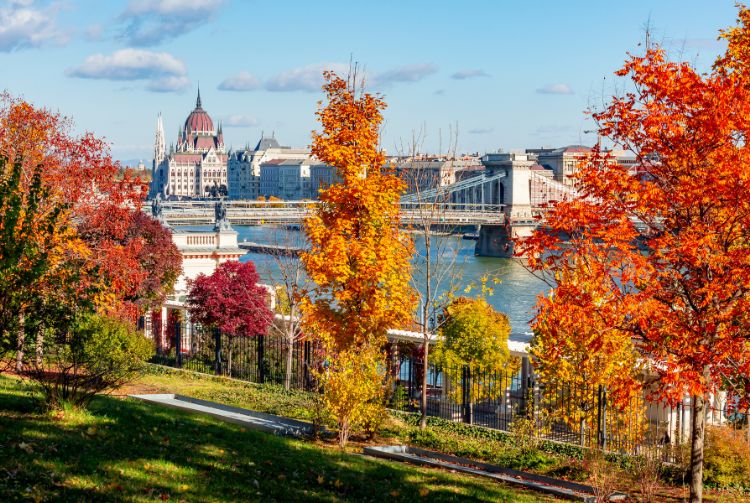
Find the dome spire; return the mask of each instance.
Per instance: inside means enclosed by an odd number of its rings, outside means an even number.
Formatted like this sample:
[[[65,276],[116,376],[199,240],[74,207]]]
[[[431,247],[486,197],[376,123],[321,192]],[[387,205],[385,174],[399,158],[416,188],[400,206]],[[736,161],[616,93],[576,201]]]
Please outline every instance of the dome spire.
[[[202,108],[201,104],[200,89],[199,85],[198,83],[198,88],[196,105],[196,109],[200,109]]]

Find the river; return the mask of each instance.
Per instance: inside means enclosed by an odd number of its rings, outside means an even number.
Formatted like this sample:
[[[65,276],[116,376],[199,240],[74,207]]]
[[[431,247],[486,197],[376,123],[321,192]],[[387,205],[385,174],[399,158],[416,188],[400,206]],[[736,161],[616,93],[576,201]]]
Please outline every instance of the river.
[[[518,259],[505,259],[474,256],[475,241],[461,239],[457,236],[437,237],[442,241],[445,248],[454,250],[443,254],[444,259],[451,261],[455,258],[455,267],[459,277],[458,285],[461,291],[466,285],[479,283],[481,277],[485,275],[498,278],[501,283],[492,286],[495,292],[487,299],[496,309],[504,313],[509,317],[513,332],[518,333],[528,332],[532,311],[537,295],[548,290],[547,285],[526,270]],[[234,226],[240,242],[244,240],[267,244],[302,245],[304,237],[300,231],[271,226]],[[254,261],[263,282],[272,283],[279,272],[273,258],[263,254],[248,253],[240,261]],[[424,256],[424,241],[415,234],[415,246],[420,252],[419,256]],[[476,294],[476,288],[470,295]]]

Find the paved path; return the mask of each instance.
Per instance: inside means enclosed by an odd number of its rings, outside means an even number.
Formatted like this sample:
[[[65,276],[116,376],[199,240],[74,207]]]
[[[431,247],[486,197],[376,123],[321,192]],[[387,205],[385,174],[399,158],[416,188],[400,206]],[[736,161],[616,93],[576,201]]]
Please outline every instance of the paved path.
[[[248,428],[278,435],[301,437],[313,434],[313,428],[310,423],[225,405],[175,394],[145,394],[141,395],[130,395],[130,397],[150,403],[195,413],[206,414],[221,420],[242,425]]]

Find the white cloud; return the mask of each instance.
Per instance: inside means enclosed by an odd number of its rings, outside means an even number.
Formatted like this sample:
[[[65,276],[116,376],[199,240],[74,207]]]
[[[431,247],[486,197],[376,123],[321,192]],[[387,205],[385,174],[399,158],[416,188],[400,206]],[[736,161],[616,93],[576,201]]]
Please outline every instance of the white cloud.
[[[540,88],[536,89],[536,93],[541,94],[573,95],[574,93],[572,89],[568,84],[562,83],[554,83],[552,84],[547,84]]]
[[[417,82],[437,72],[438,68],[435,64],[429,63],[416,63],[407,65],[384,72],[375,75],[371,83],[376,87],[382,87],[399,82]]]
[[[261,87],[261,81],[253,75],[242,70],[240,73],[226,79],[219,84],[218,89],[225,91],[236,91],[240,92],[245,91],[252,91]]]
[[[191,85],[188,76],[166,76],[164,77],[156,78],[151,80],[146,87],[149,90],[155,92],[179,92],[184,90]]]
[[[130,44],[137,46],[150,46],[172,39],[189,32],[212,20],[216,13],[223,4],[225,0],[132,0],[126,9],[120,16],[120,20],[124,22],[123,37],[127,39]]]
[[[189,80],[186,75],[187,69],[184,63],[167,52],[155,52],[138,49],[129,48],[114,52],[110,55],[97,54],[87,57],[82,65],[67,70],[66,74],[72,77],[121,81],[148,80],[147,89],[157,92],[172,92],[182,90],[189,85]]]
[[[269,91],[278,92],[302,91],[311,92],[320,91],[323,84],[323,71],[330,70],[344,76],[349,69],[348,65],[337,63],[323,63],[321,64],[313,64],[279,73],[265,82],[265,89]]]
[[[254,127],[259,125],[259,121],[254,117],[248,115],[234,114],[231,115],[220,117],[221,124],[225,127]]]
[[[37,47],[47,43],[54,43],[61,44],[67,41],[67,36],[56,26],[56,8],[52,7],[40,8],[34,8],[33,0],[12,0],[4,7],[0,7],[0,52],[9,52],[26,48]]]
[[[485,77],[489,77],[489,74],[480,69],[466,69],[455,72],[450,78],[457,80],[464,80],[474,78]]]

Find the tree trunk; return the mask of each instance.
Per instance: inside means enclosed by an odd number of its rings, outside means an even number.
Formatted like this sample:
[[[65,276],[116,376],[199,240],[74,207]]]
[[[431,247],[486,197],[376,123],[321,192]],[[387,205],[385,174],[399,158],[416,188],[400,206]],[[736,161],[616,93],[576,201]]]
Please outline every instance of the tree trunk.
[[[690,466],[691,470],[690,491],[690,503],[702,503],[703,481],[703,456],[704,450],[705,430],[706,410],[705,397],[697,394],[693,399],[691,442],[691,459]]]
[[[22,372],[23,370],[24,347],[25,341],[25,337],[24,318],[23,314],[19,314],[19,323],[17,337],[16,367],[16,372]]]
[[[423,365],[422,387],[421,408],[420,429],[425,429],[427,425],[427,419],[428,379],[428,365],[429,343],[427,333],[425,333],[424,338]]]
[[[36,339],[35,356],[37,369],[42,368],[43,348],[43,344],[44,338],[43,331],[38,328],[37,330]]]
[[[425,228],[425,293],[422,317],[423,345],[423,373],[421,387],[421,399],[420,410],[421,414],[420,421],[420,429],[424,430],[427,425],[428,380],[429,354],[429,333],[430,325],[429,321],[431,297],[431,255],[430,257],[431,245],[430,234],[431,230],[429,224]]]
[[[286,367],[286,373],[284,382],[284,386],[286,390],[290,390],[291,386],[293,359],[294,339],[292,336],[287,342]]]

